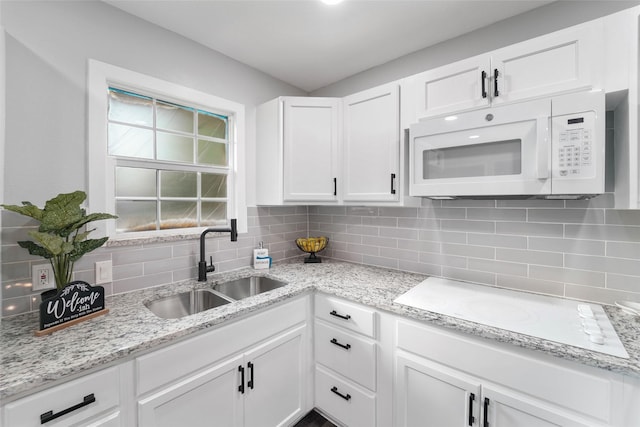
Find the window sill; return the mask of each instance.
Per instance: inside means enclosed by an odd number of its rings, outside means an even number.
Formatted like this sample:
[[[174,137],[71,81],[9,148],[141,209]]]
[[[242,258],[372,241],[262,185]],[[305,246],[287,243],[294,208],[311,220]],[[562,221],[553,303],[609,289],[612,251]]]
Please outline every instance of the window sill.
[[[197,240],[205,228],[197,230],[192,230],[180,232],[155,235],[137,236],[132,236],[110,237],[103,247],[111,248],[116,247],[137,246],[147,244],[168,243],[186,240]],[[219,236],[228,235],[228,233],[222,232],[209,233],[214,236]]]

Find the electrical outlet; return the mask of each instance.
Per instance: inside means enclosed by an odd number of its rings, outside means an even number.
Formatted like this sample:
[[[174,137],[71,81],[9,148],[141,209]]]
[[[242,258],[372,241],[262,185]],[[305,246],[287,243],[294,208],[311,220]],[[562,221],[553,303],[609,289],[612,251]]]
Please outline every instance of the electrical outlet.
[[[42,264],[38,265],[32,265],[32,290],[34,291],[45,290],[55,288],[55,278],[53,273],[53,269],[50,264]]]
[[[106,261],[95,262],[95,284],[97,285],[112,282],[112,260]]]

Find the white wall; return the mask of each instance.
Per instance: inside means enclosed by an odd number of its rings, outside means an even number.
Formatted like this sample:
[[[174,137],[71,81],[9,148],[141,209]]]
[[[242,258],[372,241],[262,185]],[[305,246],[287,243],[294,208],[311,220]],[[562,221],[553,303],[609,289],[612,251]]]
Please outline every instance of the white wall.
[[[373,68],[312,92],[310,96],[343,96],[418,73],[433,68],[516,43],[632,7],[640,5],[640,1],[558,1],[461,36],[404,56],[377,67]]]
[[[276,96],[285,94],[304,95],[303,91],[277,80],[221,54],[123,12],[99,1],[84,1],[42,1],[0,2],[6,35],[6,142],[3,168],[8,180],[4,188],[5,203],[18,203],[24,199],[40,205],[56,193],[86,188],[86,86],[87,60],[91,58],[190,87],[246,105],[248,183],[254,182],[255,106]],[[250,206],[254,200],[253,185],[248,185],[247,199]]]

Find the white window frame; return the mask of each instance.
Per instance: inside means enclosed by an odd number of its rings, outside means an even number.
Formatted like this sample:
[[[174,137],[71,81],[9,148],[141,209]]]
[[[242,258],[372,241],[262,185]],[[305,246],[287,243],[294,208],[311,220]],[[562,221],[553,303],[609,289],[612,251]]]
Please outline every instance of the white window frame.
[[[244,105],[177,84],[95,60],[90,59],[88,70],[88,142],[87,146],[88,162],[87,174],[88,190],[88,206],[90,212],[100,212],[115,213],[115,159],[108,155],[107,123],[108,111],[108,88],[112,86],[155,97],[208,111],[220,112],[229,117],[228,125],[230,146],[228,179],[231,183],[228,199],[228,219],[238,218],[238,231],[242,233],[247,232],[247,215],[245,189],[245,113]],[[180,236],[199,235],[206,227],[121,233],[116,233],[115,220],[96,222],[97,234],[109,236],[111,240],[123,240]]]

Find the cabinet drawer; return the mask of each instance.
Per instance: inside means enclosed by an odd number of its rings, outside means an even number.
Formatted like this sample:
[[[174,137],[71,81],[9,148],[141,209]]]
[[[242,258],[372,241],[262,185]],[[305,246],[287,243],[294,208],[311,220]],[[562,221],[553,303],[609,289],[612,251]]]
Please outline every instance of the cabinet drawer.
[[[376,346],[375,342],[341,330],[318,321],[315,325],[315,341],[316,361],[350,379],[374,391],[376,387]]]
[[[113,367],[60,385],[43,391],[8,404],[5,407],[5,420],[7,426],[18,426],[22,427],[41,426],[41,414],[45,414],[52,410],[53,419],[44,425],[57,427],[75,425],[80,423],[89,424],[90,419],[100,413],[119,406],[120,400],[119,396],[120,378],[118,367]],[[60,413],[74,407],[78,408],[56,418],[55,416]],[[95,400],[84,397],[93,395]]]
[[[357,332],[375,339],[376,337],[375,323],[376,315],[375,311],[364,307],[335,298],[317,294],[315,300],[315,316],[328,322]]]
[[[375,407],[376,403],[375,395],[335,376],[320,367],[316,367],[316,382],[315,386],[316,406],[341,423],[350,427],[376,427]]]
[[[507,348],[500,343],[490,344],[473,338],[408,321],[399,320],[397,332],[397,344],[399,348],[486,380],[494,384],[502,385],[556,405],[591,416],[609,424],[611,415],[611,404],[616,393],[614,380],[611,373],[601,373],[591,368],[585,367],[545,355],[526,354],[530,351],[516,348]]]

